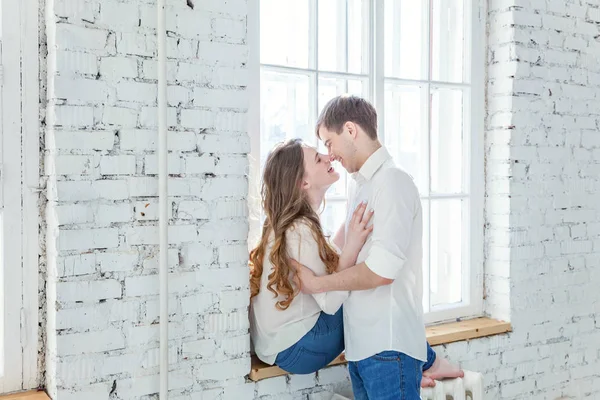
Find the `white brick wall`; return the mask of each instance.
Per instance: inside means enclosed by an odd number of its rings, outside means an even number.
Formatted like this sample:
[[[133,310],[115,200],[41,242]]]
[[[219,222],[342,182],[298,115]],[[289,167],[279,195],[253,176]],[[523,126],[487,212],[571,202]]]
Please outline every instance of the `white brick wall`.
[[[485,374],[486,398],[502,399],[600,396],[600,327],[596,321],[599,310],[600,198],[600,138],[600,47],[598,43],[600,12],[597,4],[576,0],[493,0],[489,2],[486,143],[486,241],[485,288],[487,314],[512,321],[513,334],[453,344],[436,349],[443,355]],[[156,130],[156,9],[152,1],[54,0],[47,9],[48,82],[44,173],[48,180],[46,216],[47,246],[46,386],[54,400],[89,399],[150,399],[158,390],[158,326]],[[250,143],[247,133],[248,83],[247,0],[196,0],[193,11],[182,1],[169,0],[167,24],[169,29],[168,98],[170,193],[170,378],[172,399],[322,399],[326,389],[348,394],[349,382],[345,366],[335,367],[307,376],[279,377],[254,384],[244,379],[250,368],[247,309],[248,297],[246,255],[248,181],[245,176]]]

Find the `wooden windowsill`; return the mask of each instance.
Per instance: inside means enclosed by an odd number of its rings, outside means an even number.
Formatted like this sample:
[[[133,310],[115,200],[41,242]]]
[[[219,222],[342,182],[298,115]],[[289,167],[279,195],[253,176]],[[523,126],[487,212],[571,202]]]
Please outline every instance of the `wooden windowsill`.
[[[24,392],[8,395],[0,395],[0,400],[51,400],[46,393],[42,391],[27,391],[29,392]]]
[[[507,333],[512,331],[510,323],[488,318],[477,318],[475,319],[442,324],[427,327],[427,339],[430,345],[433,346],[483,337]],[[271,366],[262,362],[253,354],[251,369],[249,378],[254,381],[285,375],[289,374],[276,366]],[[343,353],[327,366],[332,366],[347,363]]]

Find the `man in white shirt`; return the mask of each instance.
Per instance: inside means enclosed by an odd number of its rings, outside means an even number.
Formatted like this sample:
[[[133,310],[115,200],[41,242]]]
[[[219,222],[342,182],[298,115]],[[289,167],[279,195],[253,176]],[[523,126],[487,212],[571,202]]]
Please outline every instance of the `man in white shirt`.
[[[304,293],[316,293],[345,290],[351,291],[343,307],[344,317],[345,355],[348,361],[355,400],[419,399],[423,366],[427,361],[429,348],[426,340],[422,304],[422,211],[419,193],[410,175],[395,165],[389,154],[377,138],[377,115],[373,106],[362,98],[344,95],[333,99],[324,107],[317,124],[317,134],[327,148],[331,158],[340,162],[351,175],[349,194],[348,210],[354,210],[362,200],[374,210],[372,234],[359,253],[356,265],[328,276],[317,277],[307,268],[297,267]],[[342,228],[335,237],[336,244],[343,247],[345,233]],[[346,226],[351,213],[347,213]]]

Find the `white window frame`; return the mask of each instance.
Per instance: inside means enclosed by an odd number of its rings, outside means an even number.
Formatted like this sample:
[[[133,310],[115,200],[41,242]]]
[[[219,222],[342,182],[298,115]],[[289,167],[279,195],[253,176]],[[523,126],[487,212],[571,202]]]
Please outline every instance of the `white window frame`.
[[[460,87],[471,87],[463,99],[466,108],[470,108],[470,120],[465,122],[465,154],[467,165],[466,190],[470,205],[467,225],[469,230],[462,240],[470,244],[462,266],[468,270],[463,275],[463,299],[463,303],[437,307],[426,313],[425,318],[427,324],[479,316],[483,313],[483,255],[484,157],[484,125],[485,45],[484,0],[464,0],[469,7],[465,7],[465,32],[471,41],[471,47],[466,49],[467,53],[465,59],[471,62],[465,68],[470,69],[470,81],[455,86]],[[252,78],[248,87],[250,100],[248,126],[251,143],[250,166],[250,191],[249,195],[250,223],[249,246],[255,245],[260,233],[260,95],[260,74],[262,66],[260,62],[260,0],[250,0],[248,19],[249,67]],[[368,30],[371,38],[368,42],[369,62],[369,99],[378,111],[378,121],[380,140],[384,142],[384,88],[386,79],[384,73],[384,0],[369,0],[369,19]],[[280,67],[280,69],[311,71],[317,76],[326,74],[341,77],[360,77],[364,75],[344,73],[324,73],[313,69]],[[314,13],[317,0],[309,0]],[[311,47],[312,57],[318,56],[316,49]],[[432,81],[419,81],[423,84],[430,85]],[[405,82],[417,82],[412,79]],[[271,66],[266,68],[277,69]]]
[[[39,213],[38,209],[39,189],[39,92],[38,5],[34,2],[16,2],[9,0],[1,0],[2,36],[1,62],[3,71],[1,104],[2,122],[0,137],[0,159],[2,174],[0,181],[4,222],[1,227],[3,240],[0,304],[1,338],[0,344],[4,362],[0,379],[0,394],[35,388],[39,385],[38,356],[38,341]]]

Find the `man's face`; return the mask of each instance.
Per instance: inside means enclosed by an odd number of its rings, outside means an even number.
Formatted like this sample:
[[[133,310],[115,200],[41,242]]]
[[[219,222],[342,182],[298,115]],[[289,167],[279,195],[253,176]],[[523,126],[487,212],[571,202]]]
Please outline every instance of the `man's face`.
[[[323,126],[319,128],[319,136],[327,148],[329,156],[333,160],[339,161],[349,174],[358,171],[356,156],[356,147],[354,137],[350,133],[347,127],[345,126],[340,134],[329,130]]]

